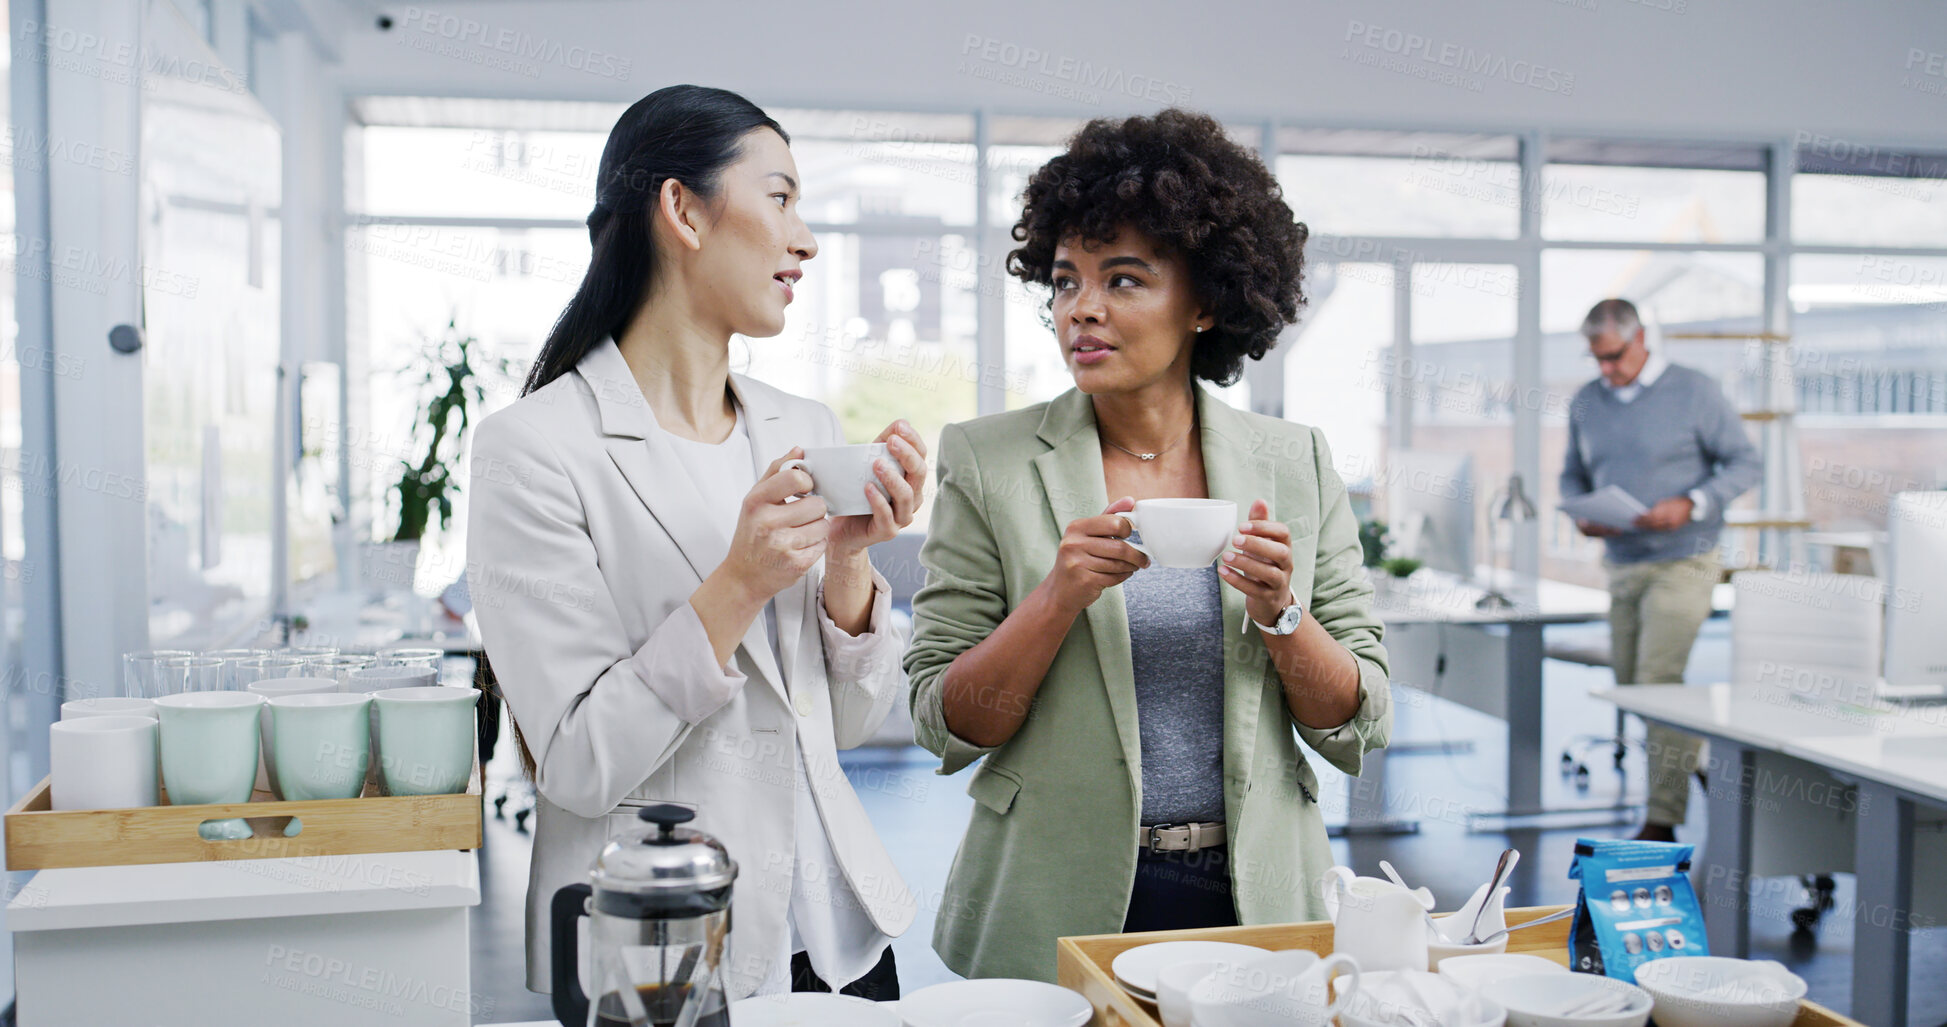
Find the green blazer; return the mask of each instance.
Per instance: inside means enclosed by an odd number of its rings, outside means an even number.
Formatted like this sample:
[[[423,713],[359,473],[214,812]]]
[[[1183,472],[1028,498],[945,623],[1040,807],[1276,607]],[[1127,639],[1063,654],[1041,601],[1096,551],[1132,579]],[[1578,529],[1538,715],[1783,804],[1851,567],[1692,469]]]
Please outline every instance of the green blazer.
[[[1109,589],[1077,620],[1058,651],[1018,733],[999,747],[978,747],[950,733],[944,720],[941,685],[947,665],[990,633],[1048,574],[1066,523],[1099,513],[1108,503],[1092,404],[1088,395],[1072,390],[1047,403],[945,427],[938,448],[938,490],[921,559],[929,578],[914,600],[912,640],[904,657],[918,742],[942,758],[942,775],[982,760],[967,786],[976,806],[950,871],[936,922],[934,945],[948,967],[965,976],[1055,980],[1056,937],[1120,932],[1134,881],[1141,796],[1141,745],[1126,608],[1120,588]],[[1392,721],[1386,657],[1362,564],[1357,522],[1317,430],[1229,407],[1200,386],[1196,391],[1209,496],[1236,501],[1242,518],[1253,498],[1263,498],[1293,533],[1294,590],[1314,617],[1356,657],[1360,672],[1360,708],[1352,720],[1330,731],[1303,727],[1291,716],[1259,631],[1244,631],[1244,596],[1221,587],[1225,636],[1224,792],[1234,898],[1242,924],[1323,919],[1318,880],[1333,862],[1305,746],[1348,774],[1357,774],[1365,751],[1386,745]]]

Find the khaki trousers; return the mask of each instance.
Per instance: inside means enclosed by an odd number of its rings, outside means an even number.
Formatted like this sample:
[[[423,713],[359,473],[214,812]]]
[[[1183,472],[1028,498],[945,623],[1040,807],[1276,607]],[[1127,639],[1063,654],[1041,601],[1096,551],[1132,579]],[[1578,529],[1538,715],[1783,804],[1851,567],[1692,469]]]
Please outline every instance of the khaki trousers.
[[[1710,615],[1712,587],[1720,581],[1720,562],[1715,552],[1669,561],[1615,564],[1604,560],[1611,600],[1609,617],[1614,675],[1618,685],[1681,683],[1692,646],[1702,623]],[[1703,739],[1653,723],[1648,726],[1647,754],[1649,792],[1646,821],[1653,825],[1672,826],[1684,823],[1689,796],[1689,781],[1703,757]]]

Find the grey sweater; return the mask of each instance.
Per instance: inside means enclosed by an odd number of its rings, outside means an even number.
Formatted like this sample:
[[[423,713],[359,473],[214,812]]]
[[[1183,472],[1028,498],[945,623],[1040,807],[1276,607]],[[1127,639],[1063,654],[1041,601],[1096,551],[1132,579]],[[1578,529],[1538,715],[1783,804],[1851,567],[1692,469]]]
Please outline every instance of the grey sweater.
[[[1584,385],[1571,401],[1567,450],[1559,490],[1563,499],[1615,484],[1647,506],[1700,489],[1709,498],[1707,516],[1670,532],[1632,531],[1605,539],[1608,560],[1619,563],[1675,560],[1709,551],[1716,547],[1726,507],[1761,480],[1761,459],[1744,431],[1742,420],[1712,378],[1690,367],[1672,364],[1628,403],[1620,402],[1599,379]]]

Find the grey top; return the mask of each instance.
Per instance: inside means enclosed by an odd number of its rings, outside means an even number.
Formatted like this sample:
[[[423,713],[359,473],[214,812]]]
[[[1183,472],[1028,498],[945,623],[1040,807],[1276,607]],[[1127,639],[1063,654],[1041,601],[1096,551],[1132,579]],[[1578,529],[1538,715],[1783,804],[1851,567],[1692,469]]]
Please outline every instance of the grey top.
[[[1223,822],[1224,646],[1220,584],[1215,568],[1171,568],[1152,566],[1132,574],[1122,586],[1128,618],[1141,740],[1142,823]]]
[[[1599,379],[1582,387],[1571,402],[1565,464],[1559,481],[1563,499],[1615,484],[1647,506],[1700,489],[1709,499],[1703,518],[1665,532],[1633,531],[1605,538],[1607,559],[1618,564],[1682,559],[1715,549],[1729,504],[1760,481],[1761,459],[1745,432],[1741,418],[1712,378],[1693,368],[1674,364],[1627,402],[1618,399]]]

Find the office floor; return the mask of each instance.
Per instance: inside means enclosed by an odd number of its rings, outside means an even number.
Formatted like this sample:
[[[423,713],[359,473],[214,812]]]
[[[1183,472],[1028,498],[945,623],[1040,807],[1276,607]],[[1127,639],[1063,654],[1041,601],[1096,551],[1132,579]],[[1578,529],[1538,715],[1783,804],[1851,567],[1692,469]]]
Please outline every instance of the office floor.
[[[1519,905],[1571,903],[1577,888],[1566,876],[1573,839],[1580,834],[1611,836],[1629,832],[1623,827],[1503,833],[1468,833],[1464,812],[1498,805],[1504,764],[1505,727],[1494,719],[1437,699],[1421,704],[1399,703],[1394,741],[1473,741],[1472,752],[1429,751],[1392,757],[1390,775],[1395,814],[1420,818],[1419,834],[1333,841],[1334,857],[1364,873],[1377,873],[1377,860],[1389,859],[1411,882],[1428,884],[1445,909],[1456,905],[1487,878],[1502,847],[1512,845],[1523,852],[1510,901]],[[935,776],[931,756],[914,747],[907,750],[866,750],[845,754],[848,773],[888,847],[920,900],[919,919],[894,945],[902,984],[907,991],[954,978],[930,949],[933,913],[971,803],[965,792],[967,772],[950,779]],[[473,920],[473,971],[479,1022],[510,1022],[549,1018],[547,999],[524,990],[523,953],[527,841],[508,821],[490,820],[481,864],[483,901]],[[1753,958],[1777,959],[1808,980],[1811,998],[1842,1013],[1849,1008],[1851,925],[1839,916],[1826,919],[1813,939],[1793,937],[1789,914],[1803,896],[1789,879],[1759,890],[1753,909]],[[1586,697],[1587,688],[1608,683],[1608,671],[1549,661],[1546,729],[1551,752],[1571,736],[1606,732],[1614,709]],[[1947,979],[1926,969],[1947,966],[1947,929],[1929,929],[1914,936],[1910,1027],[1935,1027],[1947,1022]],[[1729,667],[1726,623],[1720,619],[1707,624],[1690,664],[1690,680],[1721,680]],[[1587,795],[1550,773],[1548,799],[1561,805],[1614,799],[1617,780],[1601,758]],[[1345,819],[1344,778],[1320,775],[1328,822]],[[1852,878],[1839,876],[1838,909],[1850,908]],[[1639,757],[1631,762],[1632,799],[1641,800],[1641,769]],[[1684,841],[1702,841],[1702,826],[1684,832]],[[1590,629],[1556,628],[1565,635]]]

